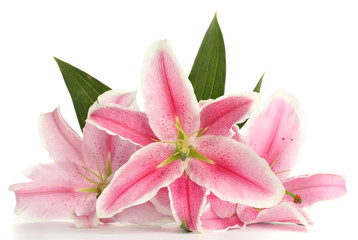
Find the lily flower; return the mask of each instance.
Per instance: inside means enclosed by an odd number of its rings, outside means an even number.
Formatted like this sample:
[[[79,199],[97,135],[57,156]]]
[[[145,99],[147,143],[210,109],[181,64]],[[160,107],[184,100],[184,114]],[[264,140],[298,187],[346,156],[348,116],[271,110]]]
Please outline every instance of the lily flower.
[[[155,42],[149,49],[144,59],[142,75],[142,89],[144,100],[145,113],[108,104],[100,104],[90,110],[88,122],[92,123],[112,134],[118,134],[119,136],[143,147],[131,156],[130,160],[116,172],[111,182],[98,199],[97,204],[97,212],[99,217],[108,218],[128,208],[145,202],[152,198],[162,187],[169,187],[171,204],[175,219],[186,228],[195,231],[200,231],[200,219],[207,193],[211,191],[221,198],[235,203],[264,208],[271,207],[280,202],[285,193],[282,184],[271,170],[266,161],[258,156],[246,145],[231,139],[233,134],[230,130],[233,125],[246,119],[255,106],[258,95],[253,93],[242,94],[223,97],[204,105],[200,115],[199,105],[196,99],[190,82],[185,76],[174,55],[168,41],[164,40]]]
[[[19,215],[26,216],[40,220],[55,219],[67,219],[72,218],[77,227],[96,227],[99,222],[95,212],[96,201],[111,180],[115,171],[120,168],[139,147],[114,135],[110,135],[91,124],[86,124],[83,130],[83,140],[77,135],[61,116],[59,107],[52,112],[40,115],[39,128],[42,142],[54,162],[37,165],[23,173],[33,182],[10,185],[10,190],[14,191],[16,196],[16,205],[15,212]],[[110,91],[98,98],[99,103],[110,103],[132,109],[138,109],[135,100],[135,93],[121,93]],[[127,212],[117,217],[124,221],[136,222],[130,219],[131,213]],[[146,213],[157,213],[154,207],[147,203]],[[154,217],[147,219],[152,221]]]
[[[286,190],[285,198],[277,205],[271,208],[255,208],[240,204],[235,204],[223,201],[212,194],[207,197],[211,207],[209,211],[203,214],[202,220],[204,228],[215,230],[236,227],[242,227],[249,223],[270,222],[289,222],[303,225],[307,227],[309,224],[308,218],[304,211],[305,208],[319,201],[332,199],[340,197],[346,193],[345,180],[343,176],[331,174],[321,174],[305,175],[287,178],[290,172],[297,160],[299,151],[304,139],[304,130],[305,130],[302,111],[295,97],[281,90],[277,90],[262,106],[252,118],[248,122],[245,137],[242,137],[237,131],[234,137],[246,142],[256,153],[267,161],[273,171],[283,184]],[[232,217],[235,216],[236,221],[223,225]]]

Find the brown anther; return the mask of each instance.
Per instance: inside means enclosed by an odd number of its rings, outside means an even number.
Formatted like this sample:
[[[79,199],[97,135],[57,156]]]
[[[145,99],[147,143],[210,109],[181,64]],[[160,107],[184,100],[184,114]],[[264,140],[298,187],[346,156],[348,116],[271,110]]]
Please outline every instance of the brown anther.
[[[302,202],[302,198],[297,194],[294,200],[294,203],[299,204],[303,203]]]

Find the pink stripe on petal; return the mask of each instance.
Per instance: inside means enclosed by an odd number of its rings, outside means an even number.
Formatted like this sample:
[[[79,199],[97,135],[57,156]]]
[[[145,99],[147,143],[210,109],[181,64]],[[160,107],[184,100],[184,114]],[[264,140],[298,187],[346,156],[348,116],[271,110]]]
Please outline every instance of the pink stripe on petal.
[[[303,114],[298,102],[293,95],[286,93],[282,90],[279,90],[272,95],[264,104],[255,115],[247,124],[246,139],[247,143],[260,157],[265,158],[270,166],[273,164],[272,170],[276,173],[283,171],[287,171],[277,175],[282,182],[286,179],[290,171],[294,165],[298,157],[298,153],[303,141],[305,128],[303,118]]]
[[[88,122],[94,123],[102,129],[106,130],[110,134],[118,134],[121,138],[129,140],[134,143],[139,145],[144,146],[153,142],[153,139],[157,139],[157,138],[149,126],[148,119],[145,113],[124,108],[117,105],[105,105],[99,104],[90,109],[89,118]]]
[[[122,223],[130,223],[143,225],[156,226],[161,226],[164,224],[166,224],[174,222],[173,216],[169,215],[164,215],[158,212],[153,203],[149,202],[145,202],[145,203],[130,207],[121,212],[117,214],[113,217],[117,222]]]
[[[169,189],[174,217],[177,222],[181,224],[184,218],[186,224],[191,231],[196,231],[200,232],[201,230],[200,216],[201,216],[206,200],[205,198],[208,193],[207,189],[202,187],[191,181],[189,177],[188,178],[184,172],[181,177],[175,180],[173,183],[169,185]]]
[[[224,201],[220,199],[212,193],[209,193],[211,194],[207,196],[207,201],[209,202],[212,209],[219,217],[224,218],[231,217],[236,214],[236,212],[237,204],[234,204],[227,201]]]
[[[105,189],[97,201],[97,212],[99,217],[110,217],[126,208],[143,203],[154,197],[160,188],[167,186],[183,174],[184,168],[183,163],[179,160],[174,161],[162,167],[158,167],[161,163],[172,155],[175,151],[175,144],[159,143],[153,143],[139,150],[134,154],[132,156],[129,161],[120,168],[115,174],[112,181]]]
[[[39,121],[39,127],[40,137],[43,144],[48,151],[51,158],[55,161],[69,161],[77,163],[75,164],[83,165],[81,145],[82,143],[80,138],[74,131],[66,122],[63,118],[58,107],[52,112],[46,113],[41,115]]]
[[[235,228],[241,228],[245,227],[245,224],[235,215],[231,217],[226,218],[222,218],[216,215],[212,208],[210,208],[206,211],[205,211],[201,217],[202,227],[205,230],[213,231],[218,230],[225,230]]]
[[[90,178],[91,176],[83,171],[73,163],[62,163],[50,164],[40,164],[28,171],[27,175],[31,176],[34,182],[17,184],[10,186],[10,190],[15,192],[16,198],[16,205],[15,212],[19,215],[24,215],[32,218],[45,220],[48,219],[66,219],[70,218],[73,211],[78,215],[86,215],[95,210],[96,194],[91,194],[86,198],[87,193],[78,191],[79,189],[83,189],[95,186],[75,172],[78,171]]]
[[[199,185],[206,187],[214,193],[220,199],[234,203],[239,203],[256,207],[271,207],[280,202],[284,195],[285,191],[282,185],[270,168],[265,160],[257,156],[248,146],[226,137],[216,136],[202,136],[195,141],[193,148],[197,151],[214,162],[213,164],[198,159],[188,158],[188,166],[186,170],[190,178]]]
[[[341,197],[347,193],[346,186],[346,182],[344,177],[340,175],[328,174],[315,174],[311,175],[306,175],[298,176],[290,178],[284,183],[284,187],[289,191],[295,194],[299,194],[302,199],[302,203],[296,205],[299,207],[306,207],[311,205],[319,201],[329,200]],[[285,201],[291,202],[293,201],[292,197],[285,196]]]
[[[151,45],[144,59],[142,74],[142,89],[143,93],[145,110],[148,116],[150,125],[160,140],[167,141],[177,141],[177,128],[173,125],[176,121],[177,116],[184,131],[188,135],[199,129],[199,107],[191,84],[183,72],[176,59],[168,41],[163,40],[155,42]]]
[[[259,97],[258,93],[251,92],[242,94],[229,96],[223,96],[203,106],[200,113],[200,129],[207,129],[204,134],[207,135],[217,135],[231,137],[232,135],[230,130],[232,126],[238,123],[245,121],[249,117],[251,113],[256,107],[258,103]]]
[[[308,227],[309,225],[306,218],[301,214],[299,210],[295,208],[292,204],[284,202],[272,208],[263,210],[258,214],[257,219],[252,223],[273,222],[282,222],[300,224],[306,226],[304,227]]]

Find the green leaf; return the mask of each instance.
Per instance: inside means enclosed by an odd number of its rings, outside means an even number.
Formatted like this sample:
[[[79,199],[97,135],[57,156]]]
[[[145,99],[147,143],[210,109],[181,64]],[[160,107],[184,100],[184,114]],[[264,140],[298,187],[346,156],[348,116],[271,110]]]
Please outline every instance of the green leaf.
[[[263,74],[253,90],[255,92],[260,93],[262,83],[265,73],[263,73]],[[245,125],[248,120],[247,118],[245,121],[239,124],[238,125],[240,129]]]
[[[180,229],[181,228],[187,232],[192,232],[188,227],[186,223],[184,218],[183,217],[182,224],[180,225]]]
[[[207,30],[196,57],[191,71],[189,75],[189,79],[193,85],[194,91],[198,101],[205,100],[210,98],[214,99],[220,96],[224,95],[225,88],[226,66],[225,47],[222,33],[218,22],[216,13],[208,29]]]
[[[54,57],[59,67],[63,77],[68,90],[71,96],[77,117],[81,130],[84,128],[87,115],[89,109],[92,104],[97,100],[98,96],[106,91],[110,90],[110,88],[98,80],[88,74],[77,68],[59,59]]]
[[[263,73],[263,74],[253,90],[255,92],[260,93],[262,83],[265,73]]]

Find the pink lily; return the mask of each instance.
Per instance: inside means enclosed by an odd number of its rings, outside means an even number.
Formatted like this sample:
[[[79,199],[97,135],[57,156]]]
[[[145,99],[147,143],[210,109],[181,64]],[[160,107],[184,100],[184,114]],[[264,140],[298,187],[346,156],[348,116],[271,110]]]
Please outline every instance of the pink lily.
[[[279,178],[283,184],[286,190],[286,195],[282,202],[271,208],[258,209],[240,204],[234,204],[222,201],[215,196],[207,199],[209,200],[212,210],[219,219],[217,225],[202,223],[210,229],[224,229],[220,224],[220,217],[223,222],[227,218],[237,214],[239,218],[238,222],[227,227],[231,227],[238,226],[242,222],[246,224],[250,223],[269,222],[290,222],[303,225],[307,227],[309,223],[303,208],[310,206],[316,202],[340,197],[346,193],[345,180],[342,176],[331,174],[322,174],[306,175],[289,178],[287,178],[290,171],[296,162],[299,150],[302,144],[304,136],[304,124],[302,116],[302,111],[297,101],[292,95],[280,90],[271,96],[268,100],[249,121],[247,125],[246,134],[244,138],[248,145],[260,156],[266,159],[272,170]],[[238,131],[235,137],[240,137]]]
[[[83,140],[77,135],[65,121],[57,108],[52,112],[41,115],[39,123],[40,135],[43,143],[54,163],[40,164],[26,171],[25,175],[30,178],[32,182],[12,185],[9,189],[15,192],[17,202],[15,212],[19,215],[25,215],[40,220],[73,218],[76,227],[95,227],[100,222],[96,215],[96,199],[111,180],[115,171],[121,167],[139,147],[114,135],[110,135],[91,124],[86,124],[83,133]],[[125,108],[134,109],[138,108],[135,101],[135,93],[119,93],[114,91],[110,91],[98,98],[99,103],[119,104]],[[131,219],[131,214],[127,212],[118,217],[123,221],[128,222],[145,223],[145,221],[152,221],[154,217],[137,222]],[[153,207],[146,207],[147,216],[157,214],[158,220],[161,214]],[[161,216],[168,220],[168,216]]]
[[[99,198],[97,202],[97,212],[99,217],[110,217],[132,206],[146,202],[154,196],[160,188],[169,186],[171,204],[175,219],[193,231],[201,231],[200,224],[200,217],[209,189],[222,199],[257,207],[270,207],[275,205],[284,197],[284,190],[280,182],[270,169],[265,160],[257,156],[249,147],[230,138],[233,134],[230,130],[233,125],[246,119],[253,109],[257,98],[257,94],[251,93],[223,97],[204,105],[200,115],[198,105],[191,85],[181,69],[167,41],[157,41],[149,49],[144,60],[142,75],[142,88],[146,113],[107,104],[101,104],[91,110],[88,121],[111,133],[119,136],[143,147],[134,154],[126,164],[116,172],[112,181]]]

